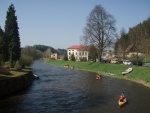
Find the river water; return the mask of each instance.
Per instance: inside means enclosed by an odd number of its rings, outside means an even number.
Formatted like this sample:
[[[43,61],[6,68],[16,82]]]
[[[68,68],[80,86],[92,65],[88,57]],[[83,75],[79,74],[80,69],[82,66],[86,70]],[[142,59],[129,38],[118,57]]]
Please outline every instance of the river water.
[[[128,81],[111,77],[105,76],[101,76],[104,78],[101,80],[96,80],[95,77],[96,73],[94,73],[66,68],[56,66],[44,63],[41,59],[40,61],[35,61],[33,65],[32,64],[33,73],[39,76],[41,78],[34,81],[32,85],[28,88],[9,97],[5,99],[0,100],[0,113],[150,113],[150,88],[142,86],[142,85]],[[123,90],[127,99],[127,103],[122,107],[118,107],[118,96]]]

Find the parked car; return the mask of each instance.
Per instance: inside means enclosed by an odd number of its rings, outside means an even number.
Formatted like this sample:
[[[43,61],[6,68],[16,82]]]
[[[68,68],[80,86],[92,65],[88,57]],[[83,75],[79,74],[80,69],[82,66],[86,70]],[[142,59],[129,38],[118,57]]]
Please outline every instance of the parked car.
[[[114,59],[112,59],[111,62],[112,63],[116,64],[119,63],[118,59],[116,58]]]
[[[132,62],[128,60],[124,60],[123,63],[125,65],[132,65]]]
[[[148,67],[150,67],[150,63],[143,63],[143,66]]]

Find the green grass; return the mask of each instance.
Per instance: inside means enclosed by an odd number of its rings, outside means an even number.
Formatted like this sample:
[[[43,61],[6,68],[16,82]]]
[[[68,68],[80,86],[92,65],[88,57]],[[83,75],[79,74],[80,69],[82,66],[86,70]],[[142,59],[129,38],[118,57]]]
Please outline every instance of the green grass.
[[[91,62],[79,62],[75,61],[77,62],[70,61],[54,60],[48,60],[45,62],[59,66],[63,66],[68,65],[69,67],[73,67],[74,65],[75,69],[85,70],[94,72],[105,75],[109,75],[108,73],[110,72],[115,74],[116,76],[117,77],[130,80],[140,83],[145,84],[143,85],[147,84],[150,84],[150,68],[148,67],[137,66],[131,65],[133,66],[128,66],[120,64],[109,64],[105,63]],[[121,73],[127,69],[127,68],[131,67],[133,68],[133,71],[130,73],[124,76]]]

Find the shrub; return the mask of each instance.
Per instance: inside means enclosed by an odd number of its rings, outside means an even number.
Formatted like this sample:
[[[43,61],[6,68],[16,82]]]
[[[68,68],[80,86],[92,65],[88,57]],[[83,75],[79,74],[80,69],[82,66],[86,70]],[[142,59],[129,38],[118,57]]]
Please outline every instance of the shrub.
[[[33,58],[24,54],[22,54],[21,57],[18,62],[21,67],[23,68],[27,66],[30,66],[33,62]]]
[[[73,54],[72,54],[70,58],[71,61],[75,61],[75,58]]]
[[[141,61],[133,61],[132,64],[135,65],[142,66],[143,64],[143,62]]]

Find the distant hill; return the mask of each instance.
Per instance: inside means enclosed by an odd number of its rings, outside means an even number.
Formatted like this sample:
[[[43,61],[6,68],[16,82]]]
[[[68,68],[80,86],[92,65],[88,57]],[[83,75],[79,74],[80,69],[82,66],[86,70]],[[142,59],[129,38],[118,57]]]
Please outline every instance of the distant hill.
[[[49,47],[53,53],[58,53],[58,55],[63,55],[67,54],[67,50],[65,49],[61,49],[57,48],[59,49],[54,49],[53,47],[44,45],[34,45],[33,48],[34,48],[41,51],[42,52],[46,51]]]

